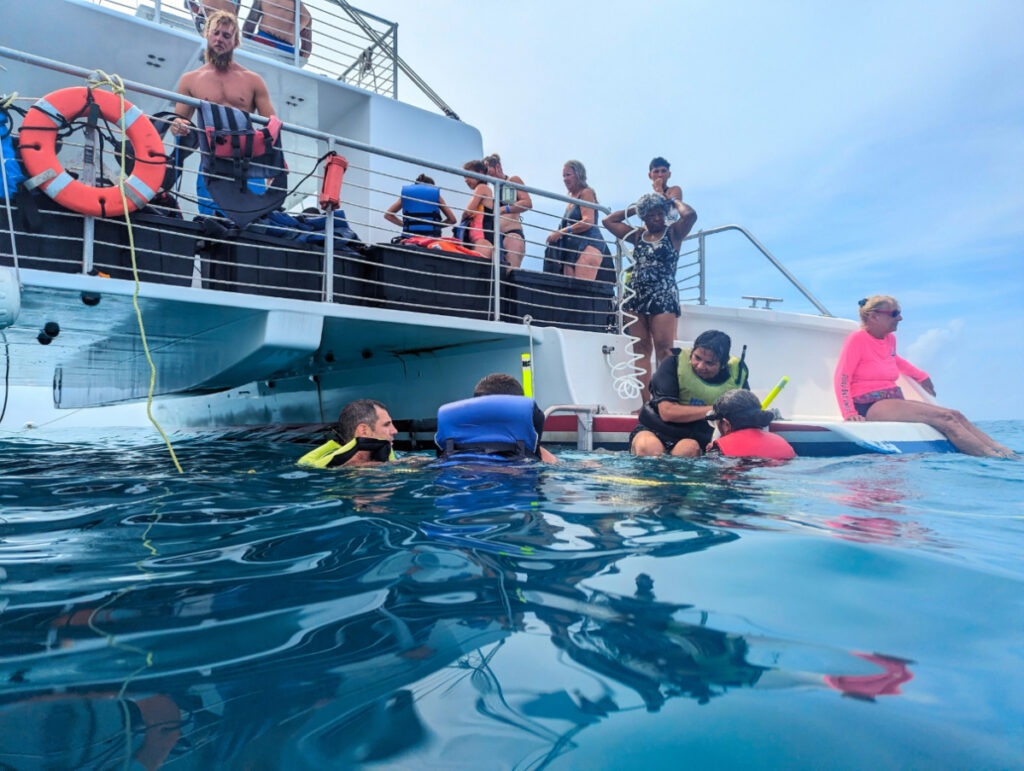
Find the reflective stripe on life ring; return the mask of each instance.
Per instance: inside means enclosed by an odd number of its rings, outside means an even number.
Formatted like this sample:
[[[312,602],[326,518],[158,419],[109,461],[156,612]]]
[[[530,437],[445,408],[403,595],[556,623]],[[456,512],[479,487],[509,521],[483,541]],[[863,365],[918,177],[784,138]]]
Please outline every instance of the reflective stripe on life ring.
[[[122,216],[125,210],[118,186],[94,187],[74,179],[61,165],[56,152],[57,128],[88,115],[90,89],[83,87],[71,87],[55,91],[40,99],[30,108],[22,123],[19,142],[20,153],[29,177],[24,184],[29,189],[40,188],[52,199],[69,209],[90,216]],[[91,95],[103,119],[120,127],[131,144],[135,162],[132,175],[124,181],[128,212],[142,208],[155,196],[164,179],[166,157],[161,137],[143,111],[126,101],[121,116],[121,97],[108,91],[92,90]]]

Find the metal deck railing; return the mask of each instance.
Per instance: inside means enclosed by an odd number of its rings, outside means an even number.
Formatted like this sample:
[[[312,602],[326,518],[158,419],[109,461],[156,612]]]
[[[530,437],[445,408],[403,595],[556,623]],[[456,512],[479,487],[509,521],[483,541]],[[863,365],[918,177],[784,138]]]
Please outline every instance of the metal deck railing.
[[[564,207],[578,202],[564,195],[496,179],[425,159],[404,155],[303,126],[287,124],[283,127],[291,187],[285,206],[293,220],[256,223],[241,231],[217,214],[200,214],[195,194],[198,153],[176,168],[180,177],[169,198],[134,214],[131,221],[136,238],[135,261],[143,280],[194,288],[268,295],[299,299],[601,331],[621,331],[627,321],[619,307],[624,249],[608,236],[608,270],[596,280],[569,278],[555,264],[553,271],[543,272],[548,235],[559,226]],[[501,239],[488,233],[494,256],[415,247],[391,241],[399,231],[382,217],[403,187],[425,171],[437,177],[444,200],[459,215],[471,192],[464,179],[485,181],[499,202],[508,188],[528,191],[534,206],[522,219],[527,255],[521,270],[507,270]],[[82,217],[38,194],[0,205],[0,264],[63,272],[98,273],[115,278],[131,278],[132,255],[123,218]],[[729,230],[741,231],[824,315],[831,315],[754,237],[736,225],[692,233],[680,259],[678,276],[682,302],[705,303],[706,237]],[[341,194],[341,217],[320,218],[308,211],[318,198],[324,157],[332,151],[347,155],[349,164]],[[85,79],[90,71],[0,46],[0,56]],[[116,181],[120,169],[114,141],[99,145],[94,168],[98,177]],[[64,137],[61,160],[71,173],[80,173],[84,147],[81,133]],[[128,92],[199,105],[194,100],[140,83],[126,82]],[[171,17],[191,23],[189,15],[159,2],[150,9],[166,24]],[[27,110],[42,94],[20,97],[16,103]],[[99,0],[103,4],[141,10],[140,4]],[[599,205],[598,220],[610,210]],[[168,137],[164,145],[169,154],[173,145]],[[334,8],[347,4],[323,1]]]
[[[403,74],[445,114],[454,118],[458,117],[452,109],[398,54],[398,24],[357,8],[344,0],[302,0],[302,5],[310,14],[308,53],[304,51],[302,15],[280,21],[293,25],[292,39],[301,41],[289,51],[279,50],[260,42],[252,34],[244,36],[242,49],[269,56],[321,75],[394,99],[399,99],[399,73]],[[91,0],[94,4],[140,17],[173,28],[200,33],[204,19],[204,0]],[[250,4],[243,1],[239,13],[239,21],[243,28],[250,15]]]

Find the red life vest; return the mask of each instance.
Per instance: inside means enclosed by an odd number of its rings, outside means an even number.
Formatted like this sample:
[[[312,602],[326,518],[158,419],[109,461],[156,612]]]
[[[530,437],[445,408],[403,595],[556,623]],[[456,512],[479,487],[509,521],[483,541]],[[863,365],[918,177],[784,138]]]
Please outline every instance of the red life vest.
[[[756,457],[781,460],[794,458],[796,454],[791,445],[782,437],[757,428],[749,428],[730,432],[713,442],[713,446],[719,450],[723,455],[737,457]]]

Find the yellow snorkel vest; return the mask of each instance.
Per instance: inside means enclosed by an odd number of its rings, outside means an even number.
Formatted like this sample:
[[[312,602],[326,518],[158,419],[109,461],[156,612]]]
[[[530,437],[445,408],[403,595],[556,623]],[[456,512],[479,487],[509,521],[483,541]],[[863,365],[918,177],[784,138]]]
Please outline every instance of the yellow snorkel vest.
[[[743,387],[743,378],[739,376],[740,368],[740,359],[731,356],[728,362],[729,377],[723,383],[711,384],[701,379],[694,371],[689,361],[690,349],[683,349],[677,357],[677,376],[679,387],[679,403],[685,405],[713,405],[717,398],[727,391]]]
[[[357,452],[361,449],[358,445],[362,438],[354,438],[344,445],[340,445],[336,440],[330,440],[304,455],[297,461],[297,465],[305,467],[326,469],[325,468],[342,466]],[[389,449],[386,461],[392,461],[396,459],[393,449]]]

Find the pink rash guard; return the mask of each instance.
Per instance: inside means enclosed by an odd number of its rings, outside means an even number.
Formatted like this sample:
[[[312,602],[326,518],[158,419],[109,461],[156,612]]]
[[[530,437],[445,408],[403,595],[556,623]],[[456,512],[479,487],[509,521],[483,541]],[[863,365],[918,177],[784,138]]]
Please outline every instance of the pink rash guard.
[[[864,330],[858,330],[847,337],[839,356],[834,375],[834,389],[844,419],[857,414],[852,398],[871,392],[894,388],[900,373],[920,382],[928,378],[928,374],[914,366],[896,354],[896,338],[891,333],[879,340]]]

